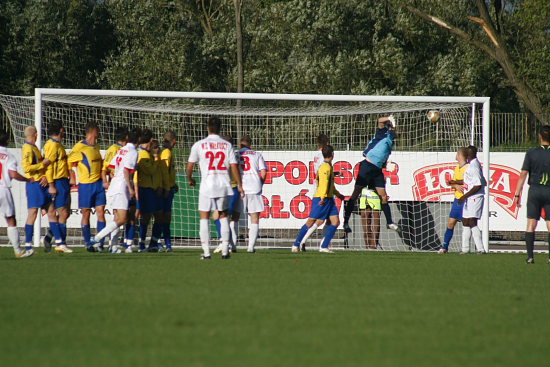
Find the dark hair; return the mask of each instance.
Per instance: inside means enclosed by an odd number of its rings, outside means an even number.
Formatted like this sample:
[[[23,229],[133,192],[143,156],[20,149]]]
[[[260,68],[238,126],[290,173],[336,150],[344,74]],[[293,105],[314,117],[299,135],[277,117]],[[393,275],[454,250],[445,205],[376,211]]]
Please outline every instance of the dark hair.
[[[329,143],[329,139],[327,135],[323,134],[320,134],[317,138],[317,144],[321,146],[325,146]]]
[[[61,121],[57,120],[53,120],[49,122],[48,127],[48,135],[51,136],[58,136],[63,128]]]
[[[234,144],[234,140],[233,137],[232,137],[228,135],[224,136],[223,135],[223,139],[227,141],[233,145]]]
[[[544,125],[539,128],[539,133],[543,141],[550,143],[550,125]]]
[[[478,150],[476,146],[470,145],[471,146],[466,147],[467,151],[467,158],[470,159],[474,158],[477,156]]]
[[[158,140],[154,139],[151,142],[151,150],[160,148],[160,145]]]
[[[4,129],[0,129],[0,146],[5,147],[7,147],[9,139],[10,139],[10,134],[6,131]]]
[[[125,137],[125,140],[128,140],[126,141],[133,144],[137,144],[140,138],[141,134],[141,130],[139,128],[135,128],[127,132],[127,137]]]
[[[127,127],[122,126],[118,126],[115,131],[114,136],[115,141],[122,141],[126,140],[126,138],[129,132]]]
[[[250,146],[252,145],[252,141],[250,137],[249,136],[245,136],[241,138],[240,142],[241,146],[251,147]]]
[[[98,130],[99,133],[99,128],[98,124],[94,121],[90,121],[86,123],[85,128],[86,133],[88,133],[93,130]]]
[[[207,126],[210,132],[214,134],[219,134],[221,130],[222,123],[219,117],[215,116],[213,116],[208,119]]]
[[[164,139],[164,141],[170,140],[177,139],[175,131],[171,130],[167,130],[169,131],[166,131],[163,137]]]
[[[331,145],[324,145],[322,149],[322,154],[325,159],[330,158],[333,156],[334,150],[333,146]]]
[[[139,140],[139,144],[145,144],[150,142],[153,137],[153,134],[151,130],[147,128],[143,129],[142,128]]]

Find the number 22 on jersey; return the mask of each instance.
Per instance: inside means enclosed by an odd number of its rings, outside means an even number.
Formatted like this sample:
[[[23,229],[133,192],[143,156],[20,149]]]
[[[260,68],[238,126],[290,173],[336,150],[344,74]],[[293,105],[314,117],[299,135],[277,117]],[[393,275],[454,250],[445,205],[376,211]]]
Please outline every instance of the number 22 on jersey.
[[[209,161],[209,170],[227,170],[227,167],[225,165],[225,160],[226,156],[224,152],[220,151],[219,151],[215,153],[211,151],[206,151],[205,156]],[[215,163],[217,159],[217,164],[215,164]]]

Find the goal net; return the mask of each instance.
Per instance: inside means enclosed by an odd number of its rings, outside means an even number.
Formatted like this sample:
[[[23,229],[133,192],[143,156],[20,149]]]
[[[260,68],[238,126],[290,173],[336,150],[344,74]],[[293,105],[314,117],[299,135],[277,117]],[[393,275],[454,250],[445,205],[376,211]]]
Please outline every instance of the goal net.
[[[232,137],[237,144],[241,137],[250,136],[254,149],[263,153],[269,169],[263,192],[265,209],[261,216],[258,248],[289,247],[308,216],[314,191],[314,174],[313,157],[317,150],[316,139],[319,134],[326,134],[335,149],[334,170],[340,174],[335,179],[336,188],[346,196],[351,194],[363,151],[375,132],[378,118],[392,114],[396,117],[398,134],[388,168],[384,172],[393,217],[402,229],[401,234],[387,230],[384,216],[380,212],[358,204],[350,222],[353,232],[346,236],[340,226],[332,243],[333,248],[365,249],[376,234],[379,249],[392,251],[433,250],[441,246],[454,194],[447,183],[456,165],[455,155],[458,148],[472,144],[479,147],[481,161],[488,161],[488,140],[483,121],[488,119],[488,99],[480,97],[413,97],[282,95],[166,92],[108,91],[38,89],[35,97],[0,96],[0,104],[8,116],[14,135],[15,146],[20,148],[24,141],[23,133],[25,126],[37,124],[44,143],[49,121],[55,119],[63,121],[66,133],[63,143],[68,150],[85,136],[84,126],[88,120],[96,121],[100,127],[100,147],[104,150],[114,143],[114,130],[120,126],[150,128],[159,142],[167,130],[176,131],[178,141],[174,153],[179,189],[174,201],[172,225],[173,244],[185,246],[199,246],[198,188],[189,187],[184,172],[190,149],[194,142],[207,136],[205,120],[216,114],[223,120],[222,135]],[[80,219],[75,192],[73,192],[73,214],[69,221],[69,227],[79,228]],[[244,245],[248,234],[246,215],[241,215],[239,246]],[[307,246],[317,248],[322,237],[322,227],[307,241]],[[460,224],[450,245],[450,251],[460,250]],[[438,111],[438,122],[431,122],[427,117],[428,111]],[[488,224],[484,224],[485,245],[488,246]],[[212,239],[219,237],[212,224]],[[336,200],[342,217],[343,204]],[[380,231],[374,227],[380,217]],[[200,180],[200,173],[195,171],[195,179]]]

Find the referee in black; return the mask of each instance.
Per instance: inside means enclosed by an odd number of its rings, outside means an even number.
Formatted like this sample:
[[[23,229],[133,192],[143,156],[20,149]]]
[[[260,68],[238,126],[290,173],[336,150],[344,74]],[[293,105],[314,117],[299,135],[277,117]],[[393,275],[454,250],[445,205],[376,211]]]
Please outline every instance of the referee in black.
[[[534,263],[534,249],[535,229],[540,218],[542,209],[544,209],[546,223],[549,233],[550,231],[550,125],[545,125],[540,128],[539,133],[540,147],[532,148],[526,153],[515,195],[515,198],[519,208],[521,205],[521,198],[523,187],[528,175],[529,177],[528,184],[530,185],[527,202],[527,215],[528,221],[525,236],[528,257],[526,261],[529,265]],[[548,236],[550,246],[550,232]],[[550,265],[550,258],[548,262]]]

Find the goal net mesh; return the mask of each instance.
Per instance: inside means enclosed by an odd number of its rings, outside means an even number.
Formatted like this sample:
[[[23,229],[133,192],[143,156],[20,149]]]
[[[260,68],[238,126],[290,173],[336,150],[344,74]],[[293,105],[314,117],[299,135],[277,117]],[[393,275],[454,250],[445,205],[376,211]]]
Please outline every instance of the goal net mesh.
[[[173,244],[185,246],[199,246],[198,188],[189,187],[184,172],[191,145],[207,135],[205,122],[211,115],[219,116],[223,121],[222,135],[233,137],[237,143],[242,136],[251,136],[254,149],[262,152],[268,165],[268,175],[263,192],[266,208],[261,216],[258,247],[289,247],[309,214],[314,188],[313,157],[317,150],[316,139],[319,134],[326,134],[335,149],[334,169],[341,174],[335,179],[337,189],[346,196],[351,194],[363,151],[375,132],[378,118],[392,113],[397,121],[398,136],[390,160],[394,169],[385,171],[387,190],[394,219],[402,228],[401,234],[387,230],[384,215],[359,205],[350,222],[353,232],[346,236],[340,226],[332,243],[333,248],[365,249],[370,237],[378,232],[370,226],[380,215],[379,249],[399,251],[438,249],[442,242],[454,194],[445,181],[451,178],[457,148],[472,144],[481,146],[481,109],[469,103],[444,103],[420,102],[339,102],[228,100],[166,98],[98,97],[75,95],[44,95],[42,105],[42,143],[47,139],[48,122],[54,119],[61,120],[67,132],[63,143],[68,150],[85,136],[84,128],[87,121],[96,121],[100,127],[100,146],[103,151],[114,143],[114,130],[120,126],[150,128],[159,142],[167,130],[176,131],[178,141],[173,151],[179,188],[174,201],[172,225]],[[34,125],[34,98],[0,95],[0,104],[9,118],[17,149],[24,143],[23,130],[28,125]],[[248,232],[246,215],[241,215],[239,246],[246,244]],[[322,227],[306,242],[309,247],[317,247],[322,237]],[[456,231],[449,250],[456,251],[460,248],[460,231]],[[439,121],[432,123],[425,117],[429,111],[439,111]],[[79,227],[79,214],[71,216],[69,226]],[[212,239],[219,237],[212,224]],[[343,204],[336,200],[342,217]],[[195,171],[195,179],[200,180],[200,173]],[[74,199],[72,209],[77,209]]]

